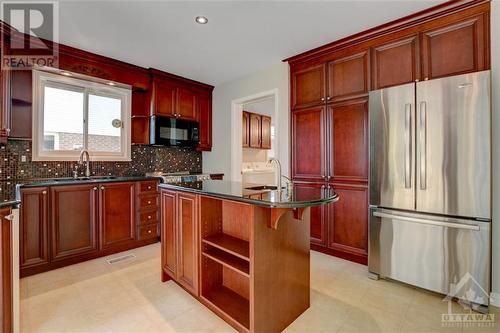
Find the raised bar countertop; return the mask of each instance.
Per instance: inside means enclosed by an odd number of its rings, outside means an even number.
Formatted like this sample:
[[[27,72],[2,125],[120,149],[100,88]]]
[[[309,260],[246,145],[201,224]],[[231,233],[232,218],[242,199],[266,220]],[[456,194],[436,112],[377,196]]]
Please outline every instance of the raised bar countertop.
[[[119,182],[127,182],[149,180],[160,180],[160,177],[144,176],[93,176],[89,177],[67,178],[58,178],[34,180],[29,180],[24,183],[18,183],[16,187],[20,188],[41,187],[48,186],[72,185],[79,184],[98,183]]]
[[[243,184],[239,182],[220,180],[203,180],[205,181],[165,184],[160,184],[160,188],[189,192],[204,195],[247,203],[270,208],[297,208],[315,206],[335,202],[338,200],[338,196],[333,189],[326,188],[318,193],[309,193],[312,191],[303,191],[299,188],[293,187],[289,194],[285,188],[280,192],[276,190],[263,189],[259,190],[249,189],[251,187],[257,187],[260,185]]]

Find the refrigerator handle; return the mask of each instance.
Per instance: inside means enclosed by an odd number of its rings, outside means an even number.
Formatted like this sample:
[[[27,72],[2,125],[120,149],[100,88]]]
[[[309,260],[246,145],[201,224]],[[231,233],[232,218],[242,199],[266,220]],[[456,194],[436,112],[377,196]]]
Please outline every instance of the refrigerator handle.
[[[375,211],[373,214],[374,216],[382,218],[395,219],[403,221],[431,225],[461,229],[480,231],[480,226],[471,224],[463,224],[450,222],[430,220],[419,218],[405,216],[397,215]]]
[[[405,106],[405,130],[404,134],[405,150],[405,188],[411,188],[411,149],[412,151],[411,142],[411,103],[407,103]]]
[[[420,102],[420,124],[419,128],[420,162],[420,189],[425,191],[426,187],[426,108],[427,106],[425,101]]]

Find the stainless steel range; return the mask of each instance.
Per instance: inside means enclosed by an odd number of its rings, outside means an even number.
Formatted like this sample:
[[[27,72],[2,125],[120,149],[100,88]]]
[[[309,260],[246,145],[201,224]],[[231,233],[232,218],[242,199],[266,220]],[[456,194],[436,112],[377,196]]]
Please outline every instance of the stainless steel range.
[[[164,183],[190,182],[206,180],[210,180],[211,178],[210,174],[193,174],[187,171],[171,173],[166,173],[161,171],[157,172],[146,173],[146,176],[157,177],[161,178],[161,182]]]

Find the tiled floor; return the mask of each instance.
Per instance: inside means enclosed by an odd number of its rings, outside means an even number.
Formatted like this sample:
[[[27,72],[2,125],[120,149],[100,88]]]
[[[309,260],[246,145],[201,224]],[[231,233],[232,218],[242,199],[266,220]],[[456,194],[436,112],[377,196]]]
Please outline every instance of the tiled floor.
[[[232,328],[185,292],[173,282],[161,283],[159,271],[159,243],[131,251],[136,258],[110,265],[102,258],[76,265],[26,278],[21,280],[21,332],[222,332],[233,332]],[[442,301],[442,297],[392,282],[371,280],[367,278],[366,267],[312,251],[311,307],[285,330],[290,333],[303,332],[460,332],[466,333],[473,332],[483,333],[500,332],[500,322],[493,328],[442,328],[440,315],[447,312],[447,303]],[[465,311],[459,305],[453,304],[453,311]]]

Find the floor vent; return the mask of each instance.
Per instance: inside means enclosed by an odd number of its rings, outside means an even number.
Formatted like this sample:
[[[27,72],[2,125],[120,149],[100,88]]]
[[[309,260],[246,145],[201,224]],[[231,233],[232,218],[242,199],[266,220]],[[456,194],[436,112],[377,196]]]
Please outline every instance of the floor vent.
[[[130,254],[126,255],[109,259],[106,260],[108,264],[114,264],[118,262],[124,261],[130,259],[135,258],[137,257],[133,254]]]

